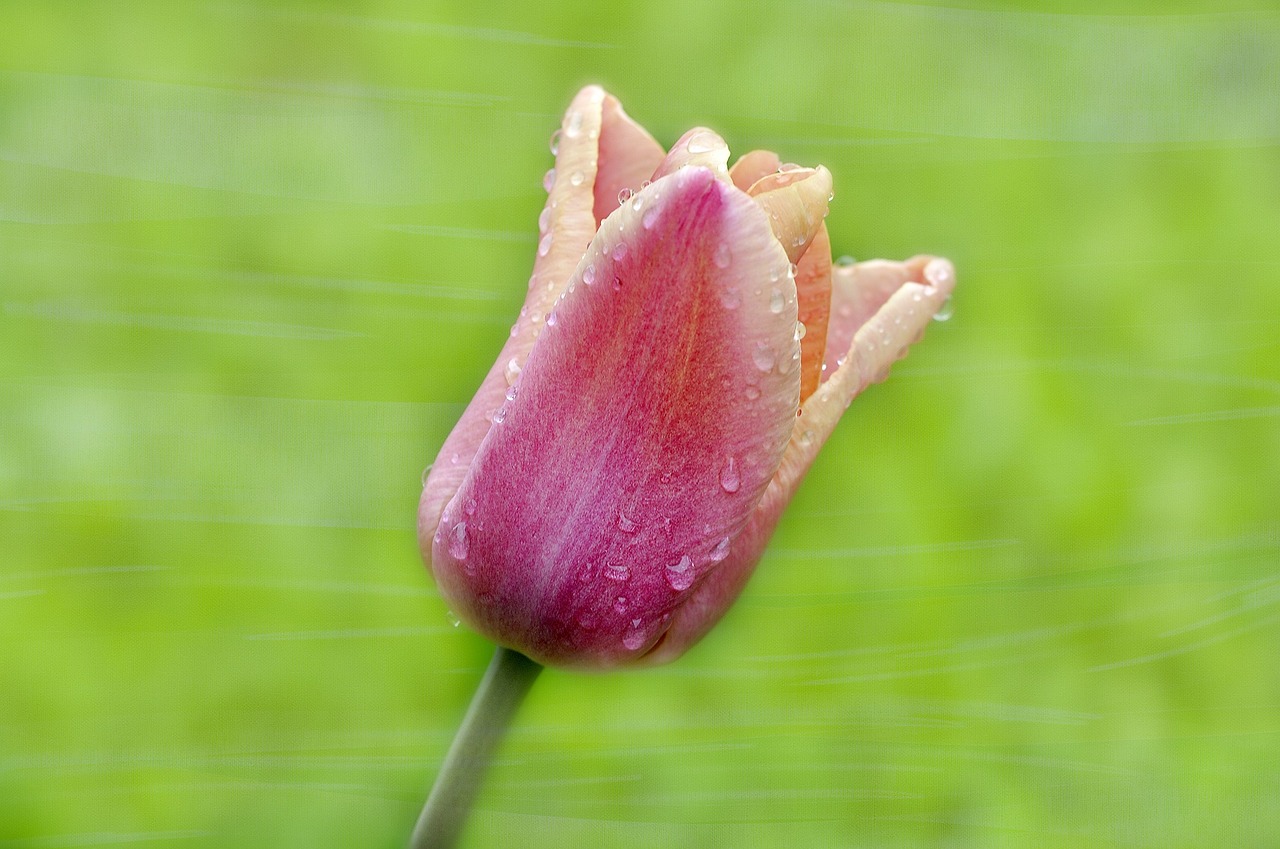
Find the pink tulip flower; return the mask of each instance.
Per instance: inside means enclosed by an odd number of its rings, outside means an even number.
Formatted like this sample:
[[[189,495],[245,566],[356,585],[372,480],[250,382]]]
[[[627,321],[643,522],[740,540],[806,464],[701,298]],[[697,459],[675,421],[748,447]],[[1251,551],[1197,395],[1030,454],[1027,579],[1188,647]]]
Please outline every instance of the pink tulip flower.
[[[562,121],[527,299],[503,350],[440,452],[423,489],[418,524],[421,548],[445,600],[459,618],[484,635],[545,665],[593,668],[672,661],[705,635],[740,594],[797,486],[852,399],[902,357],[947,300],[955,281],[947,260],[922,255],[904,262],[832,263],[825,223],[833,180],[827,169],[782,165],[772,152],[749,152],[728,169],[729,149],[719,136],[703,127],[686,133],[668,152],[626,115],[615,98],[593,85],[578,93]]]

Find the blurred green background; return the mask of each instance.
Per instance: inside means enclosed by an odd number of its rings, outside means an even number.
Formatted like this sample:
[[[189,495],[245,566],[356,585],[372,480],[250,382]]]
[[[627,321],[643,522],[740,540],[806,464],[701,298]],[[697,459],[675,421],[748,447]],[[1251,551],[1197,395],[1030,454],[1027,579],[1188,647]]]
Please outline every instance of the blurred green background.
[[[539,681],[493,771],[467,835],[467,846],[1274,847],[1280,830],[1280,104],[1280,16],[1268,2],[1151,2],[940,6],[886,2],[568,4],[133,2],[4,2],[0,18],[0,847],[401,847],[491,648],[451,625],[418,557],[413,526],[420,476],[506,337],[532,263],[548,137],[578,85],[601,81],[666,145],[699,122],[719,130],[737,152],[763,146],[834,171],[837,196],[829,222],[836,253],[898,258],[925,251],[951,256],[960,271],[954,316],[851,408],[788,513],[747,594],[708,639],[672,667],[602,676],[550,672]]]

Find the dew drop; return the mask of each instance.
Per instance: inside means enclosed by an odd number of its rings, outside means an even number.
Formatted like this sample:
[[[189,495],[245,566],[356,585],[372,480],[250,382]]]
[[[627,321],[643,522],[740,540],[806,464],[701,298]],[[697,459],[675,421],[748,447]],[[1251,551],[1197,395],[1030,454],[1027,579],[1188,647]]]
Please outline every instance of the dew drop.
[[[770,295],[769,308],[771,313],[776,314],[781,314],[785,304],[781,290],[775,288]]]
[[[692,558],[688,554],[684,554],[677,563],[668,565],[665,570],[666,580],[673,590],[680,591],[686,590],[692,585],[695,575]]]
[[[477,500],[473,497],[469,498],[464,506],[464,513],[468,516],[474,516],[478,506]]]
[[[630,576],[630,570],[626,565],[616,564],[609,564],[604,567],[604,574],[610,580],[617,582],[625,582]]]
[[[807,327],[803,322],[797,321],[794,337],[795,341],[801,341],[807,334]]]
[[[574,186],[580,186],[585,180],[585,176],[582,171],[574,171],[570,176],[570,183]]]
[[[625,513],[620,511],[617,518],[617,527],[624,532],[629,534],[637,532],[639,527],[638,523],[628,517]]]
[[[579,136],[581,129],[583,118],[582,114],[577,111],[572,111],[568,117],[569,119],[565,128],[565,136],[571,139]]]
[[[713,255],[713,260],[716,266],[722,269],[728,268],[731,261],[731,251],[727,242],[722,242],[716,248]]]
[[[450,609],[446,609],[446,618],[450,625],[455,628],[459,627],[461,623],[460,619],[454,611]]]
[[[590,286],[595,283],[597,276],[597,272],[594,264],[589,264],[584,269],[582,275],[582,280],[585,285]]]
[[[735,309],[741,305],[741,296],[736,287],[729,286],[720,291],[720,301],[725,308],[730,310]]]
[[[738,491],[741,485],[741,477],[737,466],[736,461],[733,457],[729,457],[726,463],[720,472],[719,478],[722,489],[728,493],[733,493]]]
[[[538,221],[539,233],[545,233],[549,227],[551,214],[550,207],[544,207],[539,216]]]
[[[632,211],[640,211],[644,204],[644,198],[640,195],[636,195],[631,202]]]
[[[513,356],[507,361],[504,371],[504,375],[509,386],[513,385],[520,373],[522,369],[517,357]]]
[[[710,561],[713,563],[718,563],[726,559],[729,553],[730,546],[731,542],[730,537],[725,536],[714,548],[710,554]]]
[[[951,298],[947,297],[934,315],[933,320],[940,322],[944,322],[950,319],[953,315],[954,311]]]
[[[798,265],[795,263],[791,263],[788,268],[788,277],[795,278],[798,272]]]
[[[505,395],[507,401],[515,401],[518,396],[519,387],[515,385],[511,385]]]
[[[628,249],[624,242],[618,242],[612,250],[612,256],[615,262],[620,262],[624,260],[627,254]]]
[[[794,163],[787,162],[789,163],[782,163],[779,167],[777,172],[782,173],[803,169],[801,168],[804,166]]]
[[[425,488],[426,485],[434,464],[429,464],[423,471],[421,477],[422,486]]]
[[[715,146],[713,141],[709,134],[705,133],[698,133],[689,139],[686,149],[690,154],[702,154],[711,152]]]
[[[659,214],[659,209],[655,206],[650,206],[644,213],[642,220],[642,226],[646,229],[652,229],[656,222]]]
[[[761,372],[768,373],[773,369],[776,363],[776,356],[772,348],[766,342],[757,342],[752,352],[752,358],[755,365]]]
[[[583,583],[590,582],[594,575],[594,567],[589,563],[584,563],[577,573],[578,579]]]
[[[630,188],[624,187],[619,192],[617,197],[619,205],[626,203],[632,196],[632,191]]]
[[[448,547],[449,554],[455,559],[461,561],[466,560],[469,550],[469,539],[467,534],[465,522],[460,522],[454,526],[449,536]]]
[[[638,629],[632,629],[624,636],[622,641],[625,648],[632,651],[639,649],[645,643],[645,636],[643,632]]]
[[[507,414],[507,410],[505,406],[503,406],[494,413],[492,420],[494,424],[502,424],[505,420]]]
[[[760,388],[754,385],[748,385],[745,391],[746,397],[750,400],[755,400],[759,398],[761,394]]]
[[[537,250],[537,255],[540,257],[544,257],[549,253],[552,242],[552,232],[548,232],[540,239]]]
[[[839,268],[849,268],[856,264],[855,258],[849,255],[843,255],[835,261],[834,265]]]
[[[558,323],[558,316],[557,312],[553,311],[546,316],[546,325],[549,327],[555,327]]]
[[[556,129],[552,134],[549,141],[549,148],[552,155],[557,155],[558,153],[562,136],[562,130]]]
[[[547,170],[544,175],[543,183],[544,190],[550,193],[555,184],[556,176],[556,170],[554,167]]]
[[[613,606],[614,611],[619,614],[624,614],[628,608],[628,601],[626,597],[622,596],[618,596],[614,601]]]
[[[584,612],[579,614],[576,621],[583,630],[590,631],[594,630],[596,626],[596,619],[589,613]]]
[[[800,445],[807,447],[813,443],[814,437],[813,431],[809,430],[805,430],[801,434],[798,441]]]

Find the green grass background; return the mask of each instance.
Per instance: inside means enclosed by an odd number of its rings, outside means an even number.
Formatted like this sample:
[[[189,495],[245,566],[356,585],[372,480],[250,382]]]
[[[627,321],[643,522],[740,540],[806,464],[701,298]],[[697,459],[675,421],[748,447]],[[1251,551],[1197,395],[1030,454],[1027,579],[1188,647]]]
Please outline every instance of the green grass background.
[[[745,596],[706,641],[669,668],[598,676],[551,672],[541,678],[497,762],[466,836],[466,846],[1274,847],[1280,830],[1280,100],[1280,13],[1263,1],[920,5],[894,2],[473,4],[376,0],[354,3],[10,2],[0,12],[0,847],[401,847],[491,648],[450,623],[417,555],[413,526],[420,477],[507,333],[531,266],[548,137],[577,86],[598,80],[665,144],[699,122],[719,130],[737,152],[761,146],[834,171],[837,196],[829,222],[836,253],[898,258],[925,251],[951,256],[960,272],[954,315],[851,408],[793,503]]]

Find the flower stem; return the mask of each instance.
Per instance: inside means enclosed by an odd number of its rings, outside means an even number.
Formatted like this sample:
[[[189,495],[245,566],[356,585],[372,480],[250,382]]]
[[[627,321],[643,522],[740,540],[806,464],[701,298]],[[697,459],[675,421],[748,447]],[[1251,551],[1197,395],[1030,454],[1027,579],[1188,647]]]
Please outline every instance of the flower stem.
[[[543,667],[517,651],[499,646],[474,696],[417,822],[410,841],[410,849],[447,849],[454,846],[476,796],[494,750],[503,737],[510,722]]]

